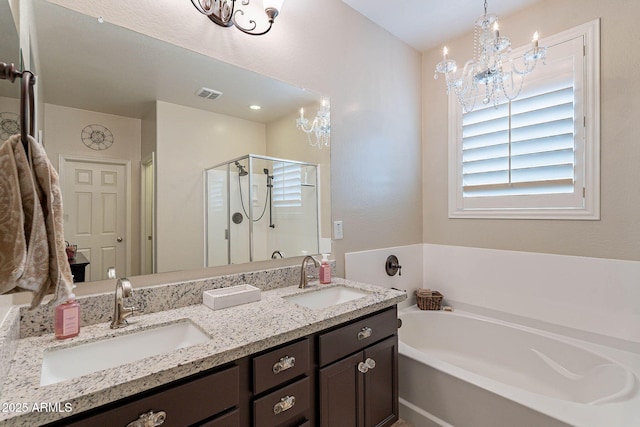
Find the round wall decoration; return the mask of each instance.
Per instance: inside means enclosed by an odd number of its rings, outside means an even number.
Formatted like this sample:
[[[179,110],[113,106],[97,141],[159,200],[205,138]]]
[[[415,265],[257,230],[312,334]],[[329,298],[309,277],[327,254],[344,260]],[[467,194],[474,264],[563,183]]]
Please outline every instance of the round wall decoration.
[[[19,117],[17,114],[9,112],[0,112],[0,141],[6,141],[11,136],[20,133]]]
[[[81,133],[81,137],[84,145],[94,150],[106,150],[113,144],[114,140],[113,135],[109,129],[101,125],[95,124],[85,126]]]

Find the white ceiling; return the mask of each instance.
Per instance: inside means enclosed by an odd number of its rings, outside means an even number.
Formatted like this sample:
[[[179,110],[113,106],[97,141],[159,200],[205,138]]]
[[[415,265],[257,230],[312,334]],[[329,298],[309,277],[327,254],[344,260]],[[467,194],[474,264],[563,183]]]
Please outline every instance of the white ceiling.
[[[342,0],[347,4],[374,22],[419,51],[422,52],[443,44],[448,40],[472,30],[475,20],[484,13],[484,0],[447,0],[443,1],[429,0]],[[540,0],[489,0],[488,5],[488,12],[501,16],[508,15]]]

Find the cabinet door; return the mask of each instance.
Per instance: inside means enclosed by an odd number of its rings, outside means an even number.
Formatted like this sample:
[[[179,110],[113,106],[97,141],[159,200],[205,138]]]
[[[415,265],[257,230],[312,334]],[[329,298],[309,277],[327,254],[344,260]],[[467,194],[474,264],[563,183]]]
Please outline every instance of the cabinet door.
[[[370,369],[362,375],[364,382],[364,427],[384,427],[391,426],[398,418],[398,380],[397,376],[398,350],[398,341],[396,335],[364,350],[364,362],[371,358],[375,363],[375,368]]]
[[[357,366],[362,360],[362,351],[321,369],[319,373],[320,403],[320,427],[362,427],[364,419],[363,406],[360,402],[363,385],[363,374],[358,371]]]

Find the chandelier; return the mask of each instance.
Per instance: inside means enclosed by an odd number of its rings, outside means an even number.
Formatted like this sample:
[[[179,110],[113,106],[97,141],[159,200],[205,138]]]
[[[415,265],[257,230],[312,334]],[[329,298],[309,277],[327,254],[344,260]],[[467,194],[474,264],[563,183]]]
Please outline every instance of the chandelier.
[[[242,16],[246,13],[241,9],[236,9],[236,0],[191,0],[192,3],[199,12],[209,17],[209,19],[218,25],[225,27],[234,26],[241,31],[247,34],[254,35],[262,35],[267,33],[271,28],[276,17],[281,9],[284,0],[263,0],[262,2],[268,21],[268,27],[264,30],[256,32],[257,24],[255,20],[249,18],[247,27],[240,25],[235,17],[238,15]],[[248,6],[251,0],[241,0],[242,6]]]
[[[483,104],[497,106],[503,98],[510,101],[518,97],[522,88],[525,75],[533,71],[538,61],[544,61],[546,57],[546,47],[539,47],[537,31],[533,35],[532,48],[523,55],[521,68],[517,67],[514,60],[511,56],[511,43],[509,38],[500,35],[497,15],[487,13],[487,1],[484,0],[484,14],[475,21],[474,30],[474,58],[467,61],[462,70],[458,70],[455,60],[449,59],[447,46],[443,47],[443,60],[436,65],[434,78],[438,80],[438,73],[444,74],[448,94],[453,92],[466,113],[475,109],[476,100],[481,96]]]
[[[330,134],[331,130],[330,119],[330,107],[329,102],[324,98],[321,103],[321,107],[316,114],[316,116],[309,127],[309,120],[304,117],[304,108],[300,108],[300,117],[296,121],[296,127],[306,133],[310,145],[321,149],[330,145]]]

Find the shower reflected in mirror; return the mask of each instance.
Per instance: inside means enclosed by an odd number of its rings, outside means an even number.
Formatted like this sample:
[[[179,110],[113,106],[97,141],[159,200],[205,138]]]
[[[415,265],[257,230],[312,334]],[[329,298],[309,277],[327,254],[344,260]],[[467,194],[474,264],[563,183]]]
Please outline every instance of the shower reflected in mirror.
[[[283,258],[285,253],[294,256],[319,253],[319,236],[318,167],[314,164],[251,154],[209,168],[204,171],[206,195],[205,211],[206,235],[206,256],[207,266],[214,266],[250,262],[257,259],[274,258],[274,253]],[[245,217],[247,221],[237,220]]]

